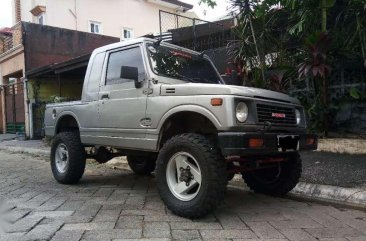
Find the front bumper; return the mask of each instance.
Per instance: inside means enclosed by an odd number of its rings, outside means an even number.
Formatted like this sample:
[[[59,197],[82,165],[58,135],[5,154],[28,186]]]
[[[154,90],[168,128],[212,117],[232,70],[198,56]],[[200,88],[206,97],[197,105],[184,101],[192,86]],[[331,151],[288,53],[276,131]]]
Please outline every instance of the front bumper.
[[[316,150],[317,148],[318,140],[317,136],[312,134],[280,133],[247,132],[220,132],[218,135],[218,140],[221,151],[224,156],[231,156],[236,155],[240,156],[257,155],[274,155],[282,153],[282,155],[284,151],[297,151]],[[262,141],[262,145],[258,147],[254,147],[250,146],[250,141],[254,139]],[[291,145],[284,144],[282,140],[287,137],[290,138]],[[281,138],[281,141],[278,139]],[[312,142],[309,140],[313,140]]]

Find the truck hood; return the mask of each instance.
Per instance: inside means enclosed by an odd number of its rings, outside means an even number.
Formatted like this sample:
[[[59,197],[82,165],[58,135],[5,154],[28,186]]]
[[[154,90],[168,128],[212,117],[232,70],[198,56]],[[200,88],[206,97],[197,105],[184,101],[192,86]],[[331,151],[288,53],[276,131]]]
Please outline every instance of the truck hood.
[[[297,99],[282,93],[263,89],[248,87],[230,85],[214,84],[188,83],[184,84],[167,85],[163,84],[161,87],[161,95],[166,96],[182,96],[205,95],[233,95],[246,97],[253,98],[273,100],[283,101],[295,104],[301,104]]]

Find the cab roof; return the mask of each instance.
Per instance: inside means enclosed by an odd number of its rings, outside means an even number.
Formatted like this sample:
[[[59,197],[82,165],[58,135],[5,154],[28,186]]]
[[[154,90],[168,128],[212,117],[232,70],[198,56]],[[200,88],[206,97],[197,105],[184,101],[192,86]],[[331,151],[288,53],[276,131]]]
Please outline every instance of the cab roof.
[[[94,53],[106,52],[107,51],[120,48],[131,45],[142,43],[153,43],[158,41],[159,40],[145,37],[142,37],[138,38],[115,43],[100,47],[94,50]],[[199,53],[190,49],[188,49],[172,44],[165,42],[161,42],[161,45],[164,46],[175,48],[188,52],[190,52],[194,54],[199,54]]]

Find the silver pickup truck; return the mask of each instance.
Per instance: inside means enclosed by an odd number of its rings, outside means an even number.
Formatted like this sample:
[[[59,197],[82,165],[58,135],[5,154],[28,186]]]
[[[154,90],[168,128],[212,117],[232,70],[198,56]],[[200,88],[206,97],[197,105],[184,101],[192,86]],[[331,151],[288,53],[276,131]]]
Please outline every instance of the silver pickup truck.
[[[241,174],[247,185],[256,192],[271,195],[284,195],[295,187],[301,175],[301,160],[298,151],[307,150],[315,150],[317,146],[317,137],[306,133],[306,123],[304,111],[298,100],[284,94],[262,89],[226,85],[211,61],[206,55],[146,37],[105,46],[95,50],[90,59],[85,78],[81,101],[47,105],[45,113],[45,134],[53,138],[51,150],[51,166],[54,177],[59,182],[65,184],[77,183],[84,173],[86,158],[93,158],[102,164],[117,156],[126,156],[131,169],[137,174],[149,174],[155,171],[157,187],[161,197],[169,209],[181,216],[192,218],[201,217],[214,209],[223,201],[227,183],[235,173]]]

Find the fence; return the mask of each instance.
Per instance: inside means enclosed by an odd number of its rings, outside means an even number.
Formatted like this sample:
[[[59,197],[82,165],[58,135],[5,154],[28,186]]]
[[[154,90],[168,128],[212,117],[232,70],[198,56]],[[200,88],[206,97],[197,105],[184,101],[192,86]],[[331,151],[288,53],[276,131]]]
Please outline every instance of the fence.
[[[224,20],[216,22],[210,22],[203,20],[195,18],[191,18],[184,16],[160,10],[159,12],[160,34],[161,35],[168,33],[170,33],[172,37],[172,43],[184,47],[196,50],[197,51],[201,51],[223,47],[227,45],[228,40],[232,39],[232,34],[231,27],[235,24],[233,19]]]
[[[366,69],[358,64],[349,65],[345,68],[334,68],[328,78],[329,84],[328,97],[330,106],[334,108],[335,114],[334,118],[330,122],[331,128],[336,127],[353,133],[366,134],[366,102],[361,100],[363,99],[360,95],[358,99],[352,99],[351,94],[352,89],[364,94],[366,93]],[[297,82],[290,86],[290,94],[297,97],[304,96],[311,100],[311,97],[314,97],[314,89],[312,81],[306,80],[307,81]]]
[[[349,64],[349,66],[345,68],[335,68],[333,69],[329,78],[329,97],[328,95],[330,101],[335,101],[348,94],[353,87],[362,93],[366,93],[366,69],[362,66],[355,64]],[[290,88],[290,92],[294,94],[299,93],[305,93],[310,95],[314,92],[313,84],[308,80],[300,83],[292,84]]]

